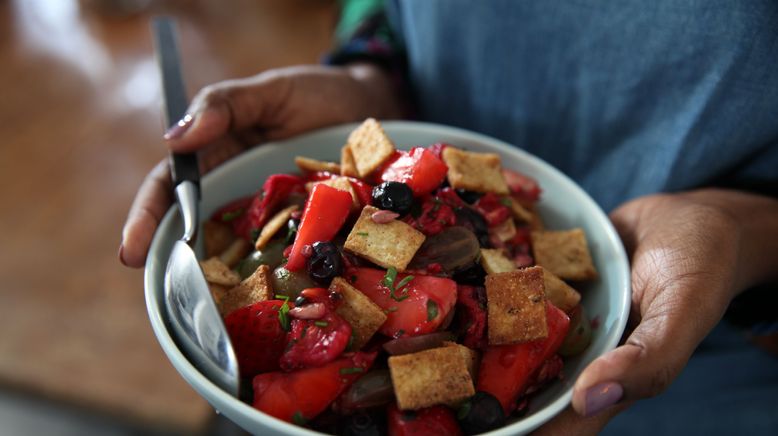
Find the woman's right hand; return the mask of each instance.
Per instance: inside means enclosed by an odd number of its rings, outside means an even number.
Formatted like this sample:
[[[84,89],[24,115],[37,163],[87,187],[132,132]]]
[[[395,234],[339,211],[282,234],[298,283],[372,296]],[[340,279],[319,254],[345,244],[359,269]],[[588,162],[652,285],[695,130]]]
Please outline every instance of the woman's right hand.
[[[314,129],[332,125],[363,120],[368,117],[388,119],[402,117],[402,105],[386,73],[371,64],[356,64],[348,67],[302,66],[271,70],[249,78],[225,81],[206,87],[197,94],[187,112],[187,116],[164,135],[170,150],[176,152],[198,152],[203,173],[252,146],[265,141],[282,139]],[[135,197],[124,226],[119,253],[119,261],[130,267],[142,267],[154,232],[172,200],[167,160],[163,160],[147,176]]]

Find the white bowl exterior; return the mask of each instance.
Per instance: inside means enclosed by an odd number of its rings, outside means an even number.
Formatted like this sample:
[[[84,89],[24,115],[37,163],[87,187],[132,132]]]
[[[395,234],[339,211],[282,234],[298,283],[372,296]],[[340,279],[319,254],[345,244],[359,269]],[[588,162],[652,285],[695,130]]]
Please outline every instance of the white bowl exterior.
[[[607,217],[591,198],[569,178],[543,161],[513,146],[486,136],[451,127],[422,123],[396,121],[382,123],[386,132],[400,148],[443,142],[473,151],[500,153],[503,166],[536,178],[543,191],[538,209],[549,229],[565,229],[580,227],[585,230],[594,262],[599,272],[599,278],[582,289],[582,301],[588,316],[599,320],[599,327],[593,330],[593,342],[584,353],[574,358],[565,360],[564,379],[549,386],[531,400],[529,414],[511,424],[487,434],[492,435],[512,435],[530,432],[557,414],[571,402],[573,384],[588,363],[616,346],[625,327],[630,305],[630,278],[628,260],[619,237]],[[260,412],[223,391],[200,373],[183,355],[171,337],[164,310],[163,289],[165,264],[173,244],[183,231],[176,209],[172,208],[163,219],[154,237],[146,263],[145,282],[146,302],[152,327],[165,353],[178,371],[190,385],[219,411],[248,431],[257,434],[283,434],[306,435],[320,434],[279,420]],[[349,133],[355,128],[356,124],[329,128],[284,141],[258,147],[226,163],[202,178],[201,217],[207,217],[228,201],[257,192],[270,174],[297,171],[292,158],[299,155],[326,160],[336,160]]]

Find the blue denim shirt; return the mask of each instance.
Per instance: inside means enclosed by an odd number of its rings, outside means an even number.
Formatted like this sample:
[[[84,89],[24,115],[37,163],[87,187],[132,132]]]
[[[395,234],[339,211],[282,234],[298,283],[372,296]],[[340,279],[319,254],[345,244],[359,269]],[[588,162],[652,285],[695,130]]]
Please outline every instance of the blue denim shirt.
[[[462,0],[395,0],[388,5],[389,17],[407,52],[409,75],[421,119],[475,130],[517,145],[551,163],[581,184],[607,211],[634,197],[655,192],[676,191],[716,184],[778,183],[778,2],[763,0],[731,1],[653,0],[585,1],[527,0],[466,1]]]

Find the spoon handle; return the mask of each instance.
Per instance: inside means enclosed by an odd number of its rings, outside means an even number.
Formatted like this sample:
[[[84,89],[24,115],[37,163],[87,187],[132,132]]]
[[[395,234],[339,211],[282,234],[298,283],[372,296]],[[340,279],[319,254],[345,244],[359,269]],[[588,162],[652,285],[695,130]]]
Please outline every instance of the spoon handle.
[[[177,46],[175,24],[173,20],[167,17],[155,17],[152,22],[153,31],[158,63],[162,79],[163,101],[165,108],[165,124],[168,128],[179,122],[186,114],[188,103]],[[200,178],[197,155],[193,153],[170,153],[170,160],[171,175],[174,187],[185,181],[191,181],[196,187],[199,199],[199,182]]]

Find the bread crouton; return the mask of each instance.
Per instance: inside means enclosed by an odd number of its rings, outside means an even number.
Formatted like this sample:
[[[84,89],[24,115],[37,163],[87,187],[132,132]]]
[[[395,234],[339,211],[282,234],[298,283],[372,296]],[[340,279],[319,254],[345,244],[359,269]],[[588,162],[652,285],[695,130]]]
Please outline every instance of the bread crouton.
[[[359,350],[366,344],[386,320],[387,316],[379,306],[357,289],[352,286],[344,279],[340,277],[334,278],[329,287],[330,292],[338,292],[343,298],[341,303],[335,312],[348,322],[352,328],[353,343],[351,345],[351,350]]]
[[[475,394],[474,383],[469,371],[470,357],[457,346],[445,346],[408,354],[389,357],[388,364],[399,410],[414,410],[438,404],[454,405]]]
[[[336,163],[322,161],[300,156],[296,156],[294,160],[299,169],[304,173],[326,171],[335,174],[339,174],[341,170],[340,165]]]
[[[545,294],[547,299],[558,308],[567,313],[571,312],[573,308],[577,306],[582,296],[574,289],[562,280],[548,270],[544,268],[543,273],[545,289]]]
[[[530,341],[547,337],[548,333],[546,318],[545,297],[543,271],[541,267],[531,267],[504,273],[486,275],[485,283],[487,298],[487,312],[488,340],[490,345],[499,345]]]
[[[350,181],[347,177],[335,177],[333,178],[315,182],[310,182],[306,184],[306,190],[310,193],[316,184],[324,184],[339,190],[347,192],[352,196],[352,205],[351,210],[353,211],[358,209],[360,205],[359,199]]]
[[[358,176],[363,178],[369,175],[379,167],[395,153],[395,146],[386,134],[380,124],[374,118],[368,118],[356,129],[351,133],[348,139],[347,144],[353,157]]]
[[[515,271],[517,268],[512,260],[508,259],[499,249],[482,249],[480,250],[481,256],[480,262],[487,274],[495,274],[505,272]]]
[[[218,309],[222,303],[223,299],[230,287],[225,286],[213,283],[208,283],[208,287],[214,301]]]
[[[396,220],[383,224],[373,222],[372,215],[380,209],[370,206],[365,206],[347,238],[344,247],[347,251],[365,258],[376,264],[386,268],[393,267],[402,273],[405,269],[425,239],[425,235],[404,222]]]
[[[449,341],[444,341],[442,346],[451,347],[456,347],[465,358],[467,362],[468,368],[471,377],[474,382],[477,378],[479,362],[479,356],[478,352],[458,343]]]
[[[359,177],[357,170],[356,165],[354,161],[353,155],[348,145],[344,145],[341,149],[341,153],[340,174],[347,177]]]
[[[589,280],[597,277],[597,272],[592,262],[584,231],[579,228],[565,231],[533,231],[531,234],[533,254],[537,264],[542,266],[560,278],[566,280]]]
[[[219,255],[219,259],[225,264],[231,268],[235,267],[238,263],[241,260],[250,252],[252,247],[249,242],[241,238],[237,238]]]
[[[240,283],[240,277],[237,272],[232,270],[217,257],[212,257],[204,261],[200,261],[199,263],[207,282],[224,286],[232,287]]]
[[[203,239],[206,258],[210,258],[214,256],[218,256],[228,248],[236,238],[231,227],[227,224],[220,222],[210,220],[203,222]]]
[[[502,223],[497,225],[490,229],[490,234],[497,238],[502,242],[505,242],[510,240],[515,236],[517,232],[513,219],[509,218]]]
[[[265,301],[271,299],[273,295],[270,269],[268,265],[260,265],[253,274],[234,287],[228,290],[222,298],[219,307],[219,311],[224,318],[233,311],[260,301]]]
[[[286,226],[293,213],[299,209],[299,206],[295,205],[291,205],[275,214],[262,228],[255,243],[255,250],[261,250],[268,243],[277,232]]]
[[[525,207],[514,199],[510,197],[506,197],[511,212],[514,219],[520,223],[524,223],[528,224],[532,223],[533,219],[533,212],[529,209]]]
[[[448,168],[447,178],[453,188],[485,193],[491,192],[502,195],[507,195],[509,190],[501,171],[501,159],[499,155],[491,153],[483,153],[467,152],[448,145],[442,152],[442,157]]]

